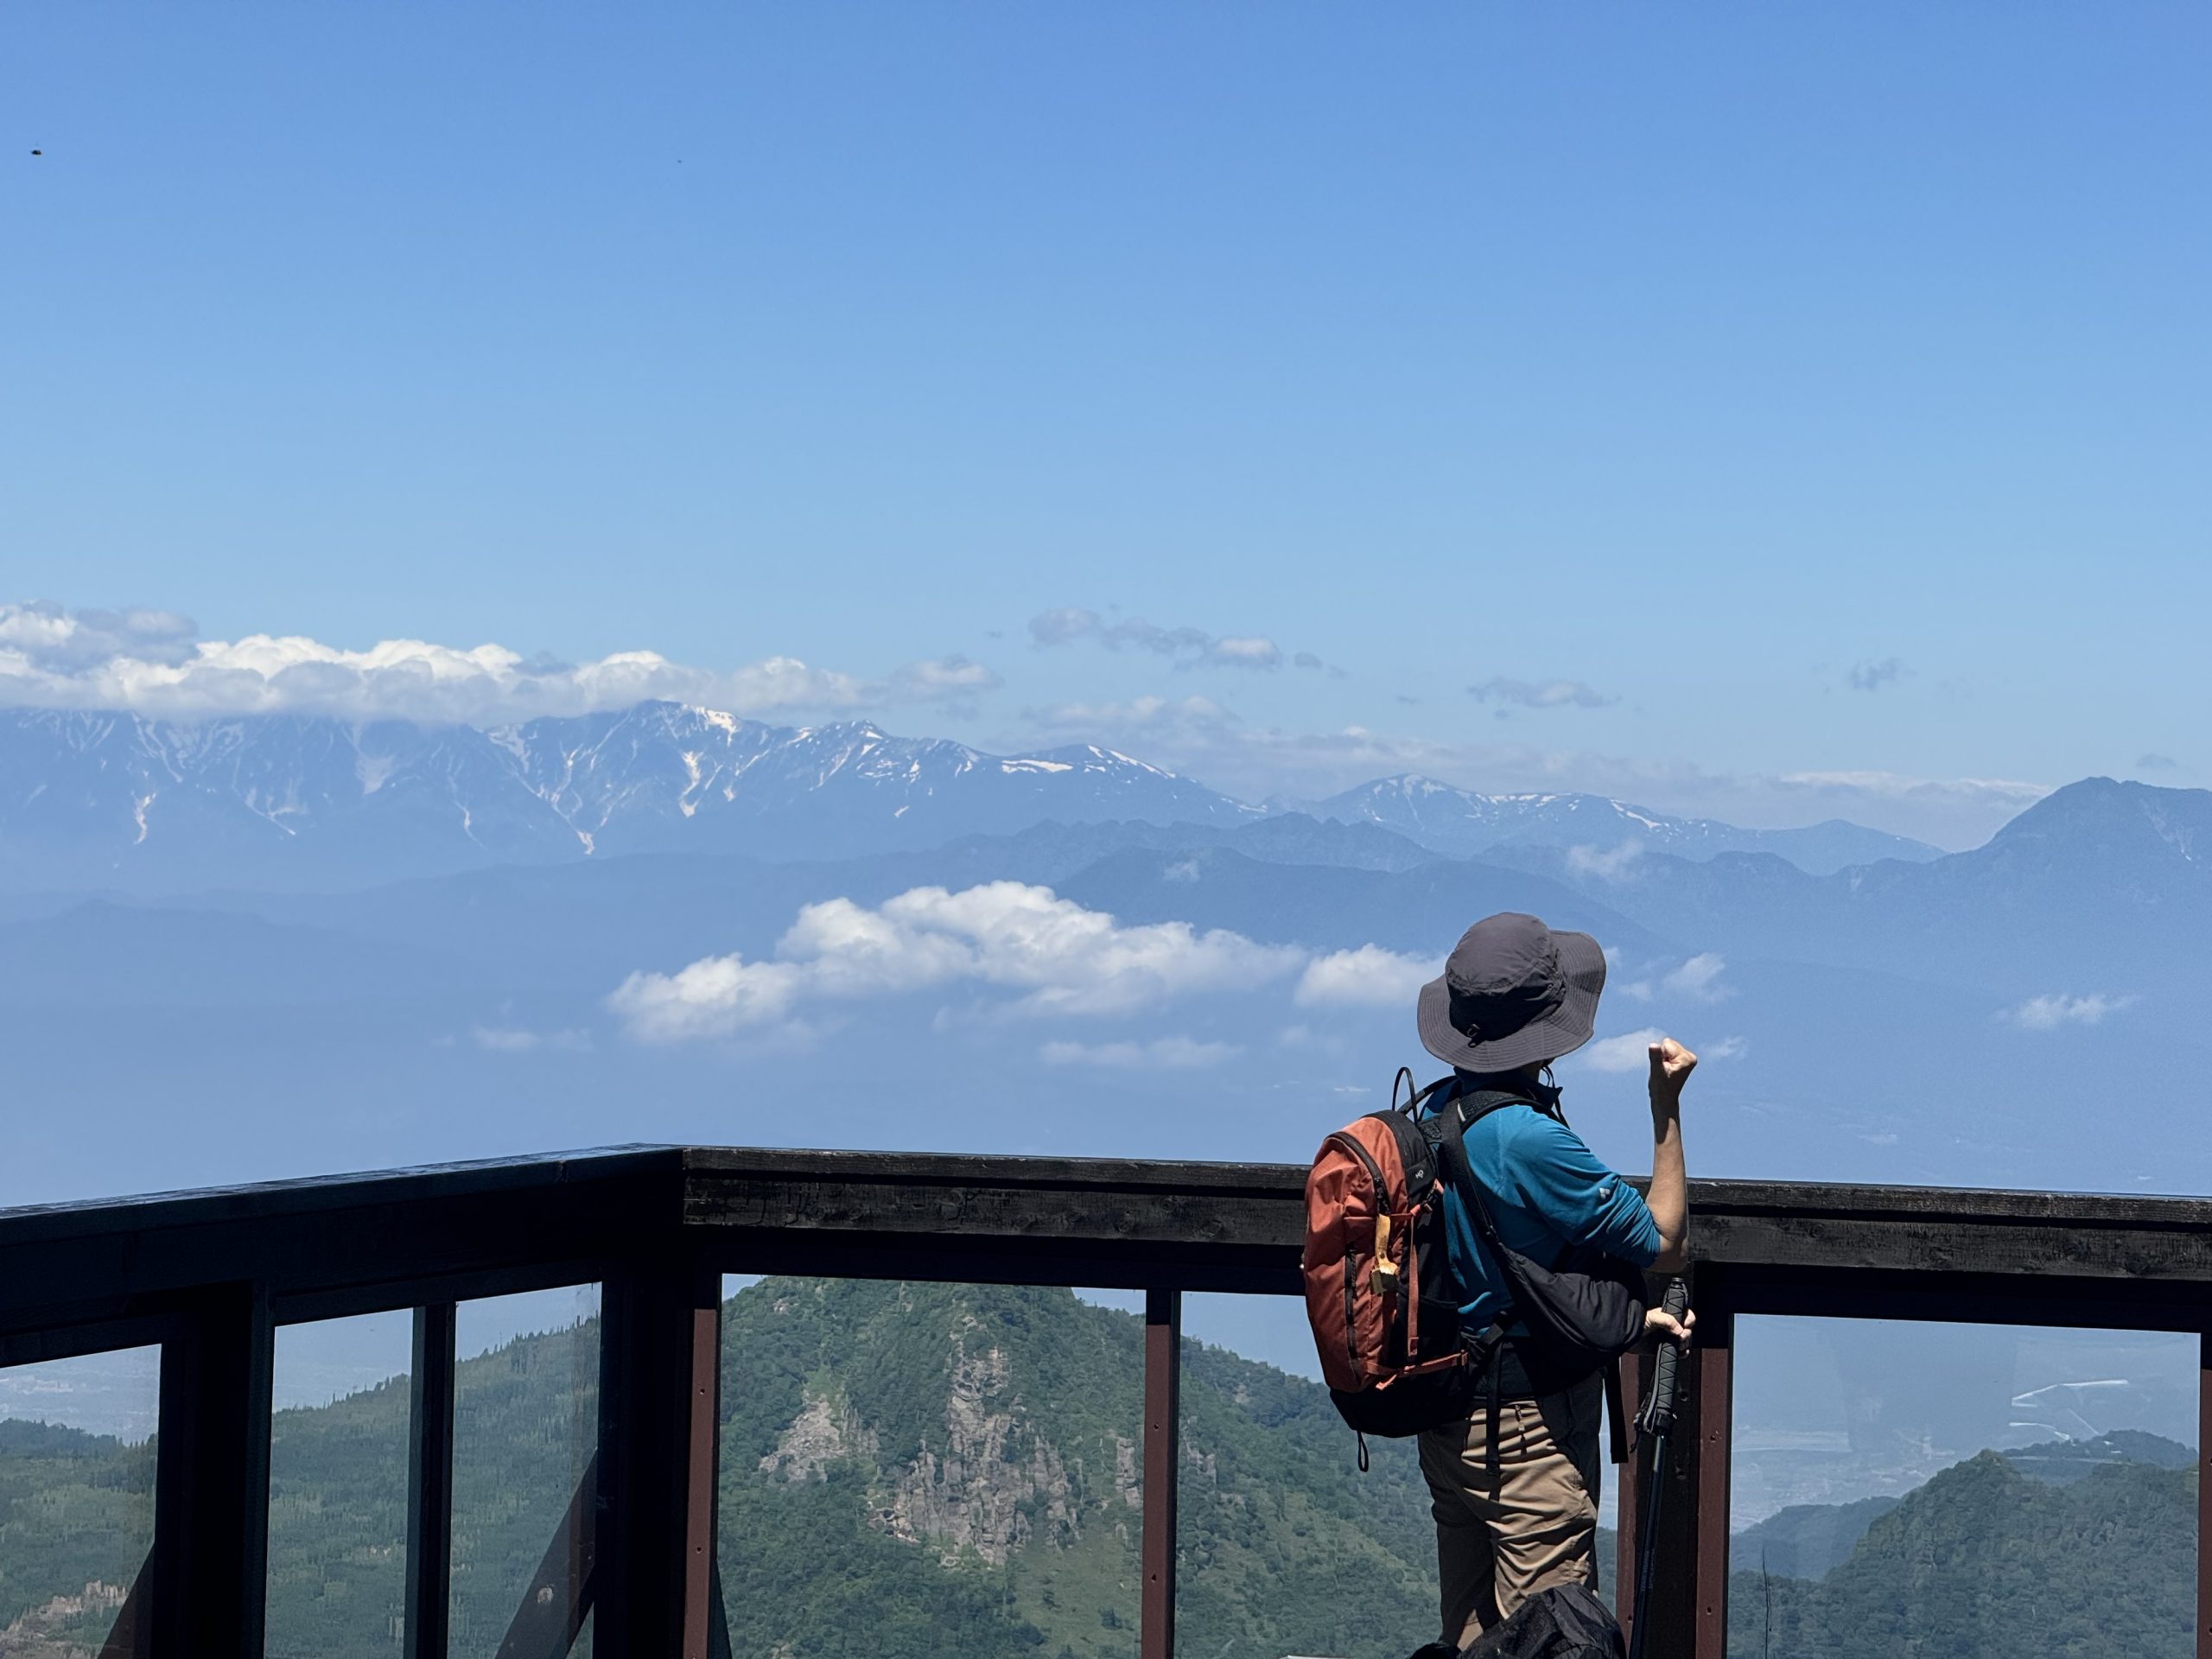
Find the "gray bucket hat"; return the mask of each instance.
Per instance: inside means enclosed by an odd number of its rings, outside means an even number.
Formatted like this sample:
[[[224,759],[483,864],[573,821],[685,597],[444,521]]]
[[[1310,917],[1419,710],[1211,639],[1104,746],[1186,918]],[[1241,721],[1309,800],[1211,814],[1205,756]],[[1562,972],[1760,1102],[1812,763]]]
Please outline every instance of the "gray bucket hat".
[[[1589,1040],[1607,971],[1603,950],[1589,934],[1551,931],[1535,916],[1503,912],[1473,924],[1452,949],[1443,976],[1422,987],[1416,1017],[1421,1040],[1430,1053],[1461,1070],[1479,1072],[1505,1071],[1560,1058]]]

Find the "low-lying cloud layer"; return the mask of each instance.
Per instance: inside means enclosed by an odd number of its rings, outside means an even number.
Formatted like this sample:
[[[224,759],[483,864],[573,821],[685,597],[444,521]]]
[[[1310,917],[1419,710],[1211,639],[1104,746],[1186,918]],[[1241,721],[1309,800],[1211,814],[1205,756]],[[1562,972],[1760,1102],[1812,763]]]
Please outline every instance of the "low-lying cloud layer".
[[[641,649],[573,664],[490,644],[464,648],[403,638],[352,651],[301,635],[257,633],[230,640],[204,639],[188,618],[151,607],[69,612],[56,605],[0,603],[0,706],[123,710],[179,721],[273,713],[497,726],[543,715],[575,715],[665,698],[760,717],[854,715],[901,707],[930,709],[944,720],[979,719],[981,699],[1003,684],[992,668],[958,655],[918,660],[879,675],[861,676],[778,655],[730,671],[696,668]],[[1771,828],[1838,816],[1956,848],[1973,846],[2049,791],[2040,784],[1988,778],[1923,779],[1872,770],[1718,774],[1682,760],[1421,736],[1349,724],[1328,730],[1272,725],[1209,696],[1147,695],[1028,707],[992,741],[1017,750],[1047,742],[1096,743],[1121,749],[1244,800],[1313,801],[1384,776],[1413,772],[1495,793],[1581,791],[1679,813]],[[1339,671],[1260,635],[1217,635],[1065,607],[1033,618],[1029,632],[1039,647],[1089,640],[1170,665]],[[1474,690],[1499,709],[1595,707],[1614,699],[1579,682],[1491,680]],[[1618,880],[1635,874],[1628,855],[1592,847],[1576,855],[1589,873]]]
[[[775,657],[726,672],[685,666],[651,651],[622,652],[580,664],[525,656],[495,643],[463,649],[415,639],[390,639],[356,652],[303,637],[256,634],[229,641],[202,639],[190,620],[156,609],[69,612],[56,605],[0,603],[0,705],[121,710],[178,720],[274,713],[327,715],[356,721],[385,718],[492,726],[536,717],[623,709],[652,698],[703,704],[744,715],[788,710],[851,710],[897,704],[966,704],[1001,683],[995,671],[959,656],[918,661],[873,679],[815,667],[791,657]]]
[[[652,1044],[713,1039],[797,1022],[817,1009],[854,1009],[917,991],[964,985],[1012,993],[1011,1013],[1088,1017],[1131,1014],[1192,995],[1252,991],[1298,976],[1293,995],[1302,1006],[1410,1007],[1413,990],[1431,969],[1374,946],[1319,956],[1296,946],[1263,944],[1226,929],[1201,931],[1181,921],[1128,925],[1039,887],[1001,880],[954,893],[938,887],[913,888],[870,909],[843,898],[804,906],[767,960],[749,961],[739,955],[704,957],[671,973],[637,971],[608,997],[608,1006],[632,1038]],[[1067,1051],[1055,1063],[1136,1064],[1129,1053],[1106,1059]],[[1146,1064],[1169,1064],[1164,1050],[1146,1055]]]
[[[1077,701],[1024,709],[1021,728],[1002,740],[1012,747],[1053,742],[1099,742],[1141,757],[1245,800],[1313,801],[1385,776],[1414,774],[1492,793],[1585,791],[1669,812],[1773,829],[1840,817],[1918,837],[1950,849],[1974,846],[2050,791],[2039,783],[1988,778],[1929,779],[1876,770],[1732,773],[1712,772],[1687,761],[1515,744],[1444,741],[1351,724],[1333,730],[1299,730],[1251,720],[1209,696],[1145,695],[1122,700]],[[1630,876],[1634,868],[1621,859],[1610,872],[1614,880]],[[1586,864],[1606,855],[1593,847],[1583,854]]]

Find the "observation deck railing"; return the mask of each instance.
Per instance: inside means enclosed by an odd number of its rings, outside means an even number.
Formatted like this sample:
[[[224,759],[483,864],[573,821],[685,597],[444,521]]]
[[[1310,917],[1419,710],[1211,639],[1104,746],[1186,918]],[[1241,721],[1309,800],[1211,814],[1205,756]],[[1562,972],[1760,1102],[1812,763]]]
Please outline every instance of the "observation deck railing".
[[[153,1548],[105,1650],[165,1659],[263,1653],[274,1332],[279,1325],[413,1309],[404,1650],[413,1659],[445,1659],[450,1586],[455,1303],[584,1282],[601,1286],[599,1450],[499,1651],[516,1659],[557,1659],[589,1612],[600,1659],[710,1659],[729,1650],[715,1564],[721,1276],[747,1273],[1128,1288],[1146,1293],[1141,1654],[1173,1654],[1180,1297],[1186,1291],[1298,1294],[1303,1169],[1287,1166],[639,1147],[0,1212],[0,1366],[158,1344],[161,1358]],[[1693,1182],[1692,1276],[1699,1334],[1677,1432],[1669,1510],[1649,1650],[1664,1659],[1725,1659],[1733,1326],[1738,1315],[1790,1314],[2186,1332],[2200,1334],[2200,1448],[2212,1447],[2212,1201],[1733,1181]],[[2212,1551],[2199,1549],[2196,1650],[2212,1659]],[[1632,1560],[1642,1468],[1624,1471],[1620,1563]],[[2212,1489],[2200,1462],[2200,1539]]]

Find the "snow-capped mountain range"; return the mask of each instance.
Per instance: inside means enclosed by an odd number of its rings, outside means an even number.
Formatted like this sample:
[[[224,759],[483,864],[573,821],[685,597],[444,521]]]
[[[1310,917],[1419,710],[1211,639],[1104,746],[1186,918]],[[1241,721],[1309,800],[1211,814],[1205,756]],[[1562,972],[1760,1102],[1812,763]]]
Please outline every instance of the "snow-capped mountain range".
[[[350,887],[502,863],[540,863],[660,851],[742,853],[769,859],[825,858],[936,846],[961,836],[1010,834],[1046,821],[1236,826],[1269,813],[1112,749],[1084,746],[1002,756],[945,740],[892,736],[865,722],[784,728],[699,708],[653,701],[626,709],[494,729],[270,715],[183,724],[120,713],[0,710],[0,889],[174,892],[227,886],[267,889]],[[1382,780],[1308,809],[1315,817],[1377,824],[1449,857],[1507,842],[1585,848],[1592,858],[1643,845],[1695,859],[1729,850],[1773,850],[1819,871],[1887,856],[1932,856],[1933,849],[1843,823],[1776,833],[1675,818],[1591,796],[1480,796],[1415,778]]]
[[[1770,852],[1816,875],[1889,858],[1923,862],[1940,855],[1938,848],[1838,819],[1807,827],[1777,830],[1748,830],[1718,821],[1670,817],[1605,797],[1579,793],[1480,794],[1411,774],[1376,780],[1305,808],[1315,817],[1349,822],[1371,822],[1448,855],[1468,856],[1505,844],[1581,848],[1601,871],[1649,849],[1700,861],[1724,852]]]

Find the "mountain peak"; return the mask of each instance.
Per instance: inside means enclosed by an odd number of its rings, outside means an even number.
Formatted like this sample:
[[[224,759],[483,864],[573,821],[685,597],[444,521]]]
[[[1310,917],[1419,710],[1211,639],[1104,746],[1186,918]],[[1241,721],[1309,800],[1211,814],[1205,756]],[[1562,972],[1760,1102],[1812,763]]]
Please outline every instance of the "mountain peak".
[[[1999,830],[1989,846],[2021,855],[2040,852],[2106,862],[2120,857],[2176,857],[2193,864],[2212,866],[2212,790],[2168,788],[2099,776],[2082,779],[2054,791]]]

